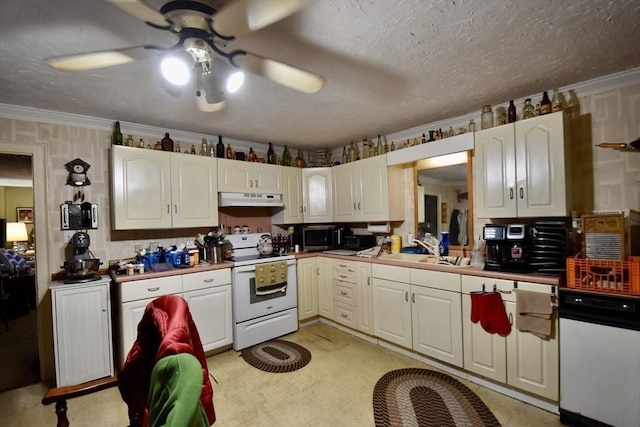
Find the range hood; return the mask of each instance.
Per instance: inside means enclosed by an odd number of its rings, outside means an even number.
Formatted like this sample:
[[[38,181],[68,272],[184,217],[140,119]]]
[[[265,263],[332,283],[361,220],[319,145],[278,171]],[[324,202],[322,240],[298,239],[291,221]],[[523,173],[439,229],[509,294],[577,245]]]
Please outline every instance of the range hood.
[[[219,194],[219,207],[283,207],[284,205],[281,194],[265,194],[243,193],[233,193],[223,192]]]

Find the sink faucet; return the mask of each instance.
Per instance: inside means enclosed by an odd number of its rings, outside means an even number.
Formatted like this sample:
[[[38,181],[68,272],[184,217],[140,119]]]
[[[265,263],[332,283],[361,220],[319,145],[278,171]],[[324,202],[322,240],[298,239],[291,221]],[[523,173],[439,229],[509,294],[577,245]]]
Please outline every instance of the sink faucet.
[[[421,246],[427,250],[427,251],[436,256],[439,256],[439,249],[437,244],[435,245],[431,242],[424,242],[418,239],[412,239],[408,242],[411,246],[411,244],[417,244]]]

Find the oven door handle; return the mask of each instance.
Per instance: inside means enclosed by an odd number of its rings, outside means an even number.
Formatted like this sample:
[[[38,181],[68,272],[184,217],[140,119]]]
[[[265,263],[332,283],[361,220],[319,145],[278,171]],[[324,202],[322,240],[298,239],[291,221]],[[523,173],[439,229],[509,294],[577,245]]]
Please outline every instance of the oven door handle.
[[[274,294],[280,292],[286,292],[287,286],[287,284],[283,284],[285,285],[279,288],[263,291],[256,290],[255,293],[257,296],[261,296]]]

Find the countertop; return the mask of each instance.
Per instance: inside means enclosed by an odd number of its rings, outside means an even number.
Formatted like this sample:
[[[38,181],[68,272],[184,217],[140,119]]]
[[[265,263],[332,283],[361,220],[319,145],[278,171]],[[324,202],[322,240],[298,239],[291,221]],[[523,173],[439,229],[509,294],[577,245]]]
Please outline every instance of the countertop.
[[[178,268],[171,270],[160,272],[146,271],[143,273],[136,272],[132,275],[117,275],[112,271],[108,271],[113,281],[117,283],[123,283],[138,280],[172,276],[188,274],[221,269],[230,268],[234,266],[232,262],[221,262],[223,263],[211,264],[200,264],[194,267],[182,268]]]
[[[301,259],[319,256],[336,259],[341,259],[351,261],[367,262],[402,267],[454,273],[466,275],[525,282],[531,282],[556,286],[564,286],[565,280],[565,276],[553,276],[530,273],[521,273],[503,272],[487,271],[482,268],[469,266],[465,267],[450,267],[441,265],[410,261],[379,258],[360,257],[353,255],[348,256],[342,255],[331,254],[320,252],[311,252],[307,253],[295,253],[296,259]]]

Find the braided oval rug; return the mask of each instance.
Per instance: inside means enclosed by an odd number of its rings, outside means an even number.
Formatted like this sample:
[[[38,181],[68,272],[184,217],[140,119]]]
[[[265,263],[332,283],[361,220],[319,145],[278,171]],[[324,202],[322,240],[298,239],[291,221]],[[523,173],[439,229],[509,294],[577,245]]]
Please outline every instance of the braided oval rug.
[[[263,371],[275,373],[282,373],[294,371],[307,365],[311,359],[311,353],[304,347],[295,343],[279,339],[274,339],[242,350],[241,357],[249,364]]]
[[[491,411],[473,391],[459,381],[444,373],[429,370],[413,368],[390,371],[379,379],[374,389],[373,402],[375,425],[379,427],[385,426],[430,426],[439,427],[450,426],[454,427],[465,426],[500,426],[499,422]]]

